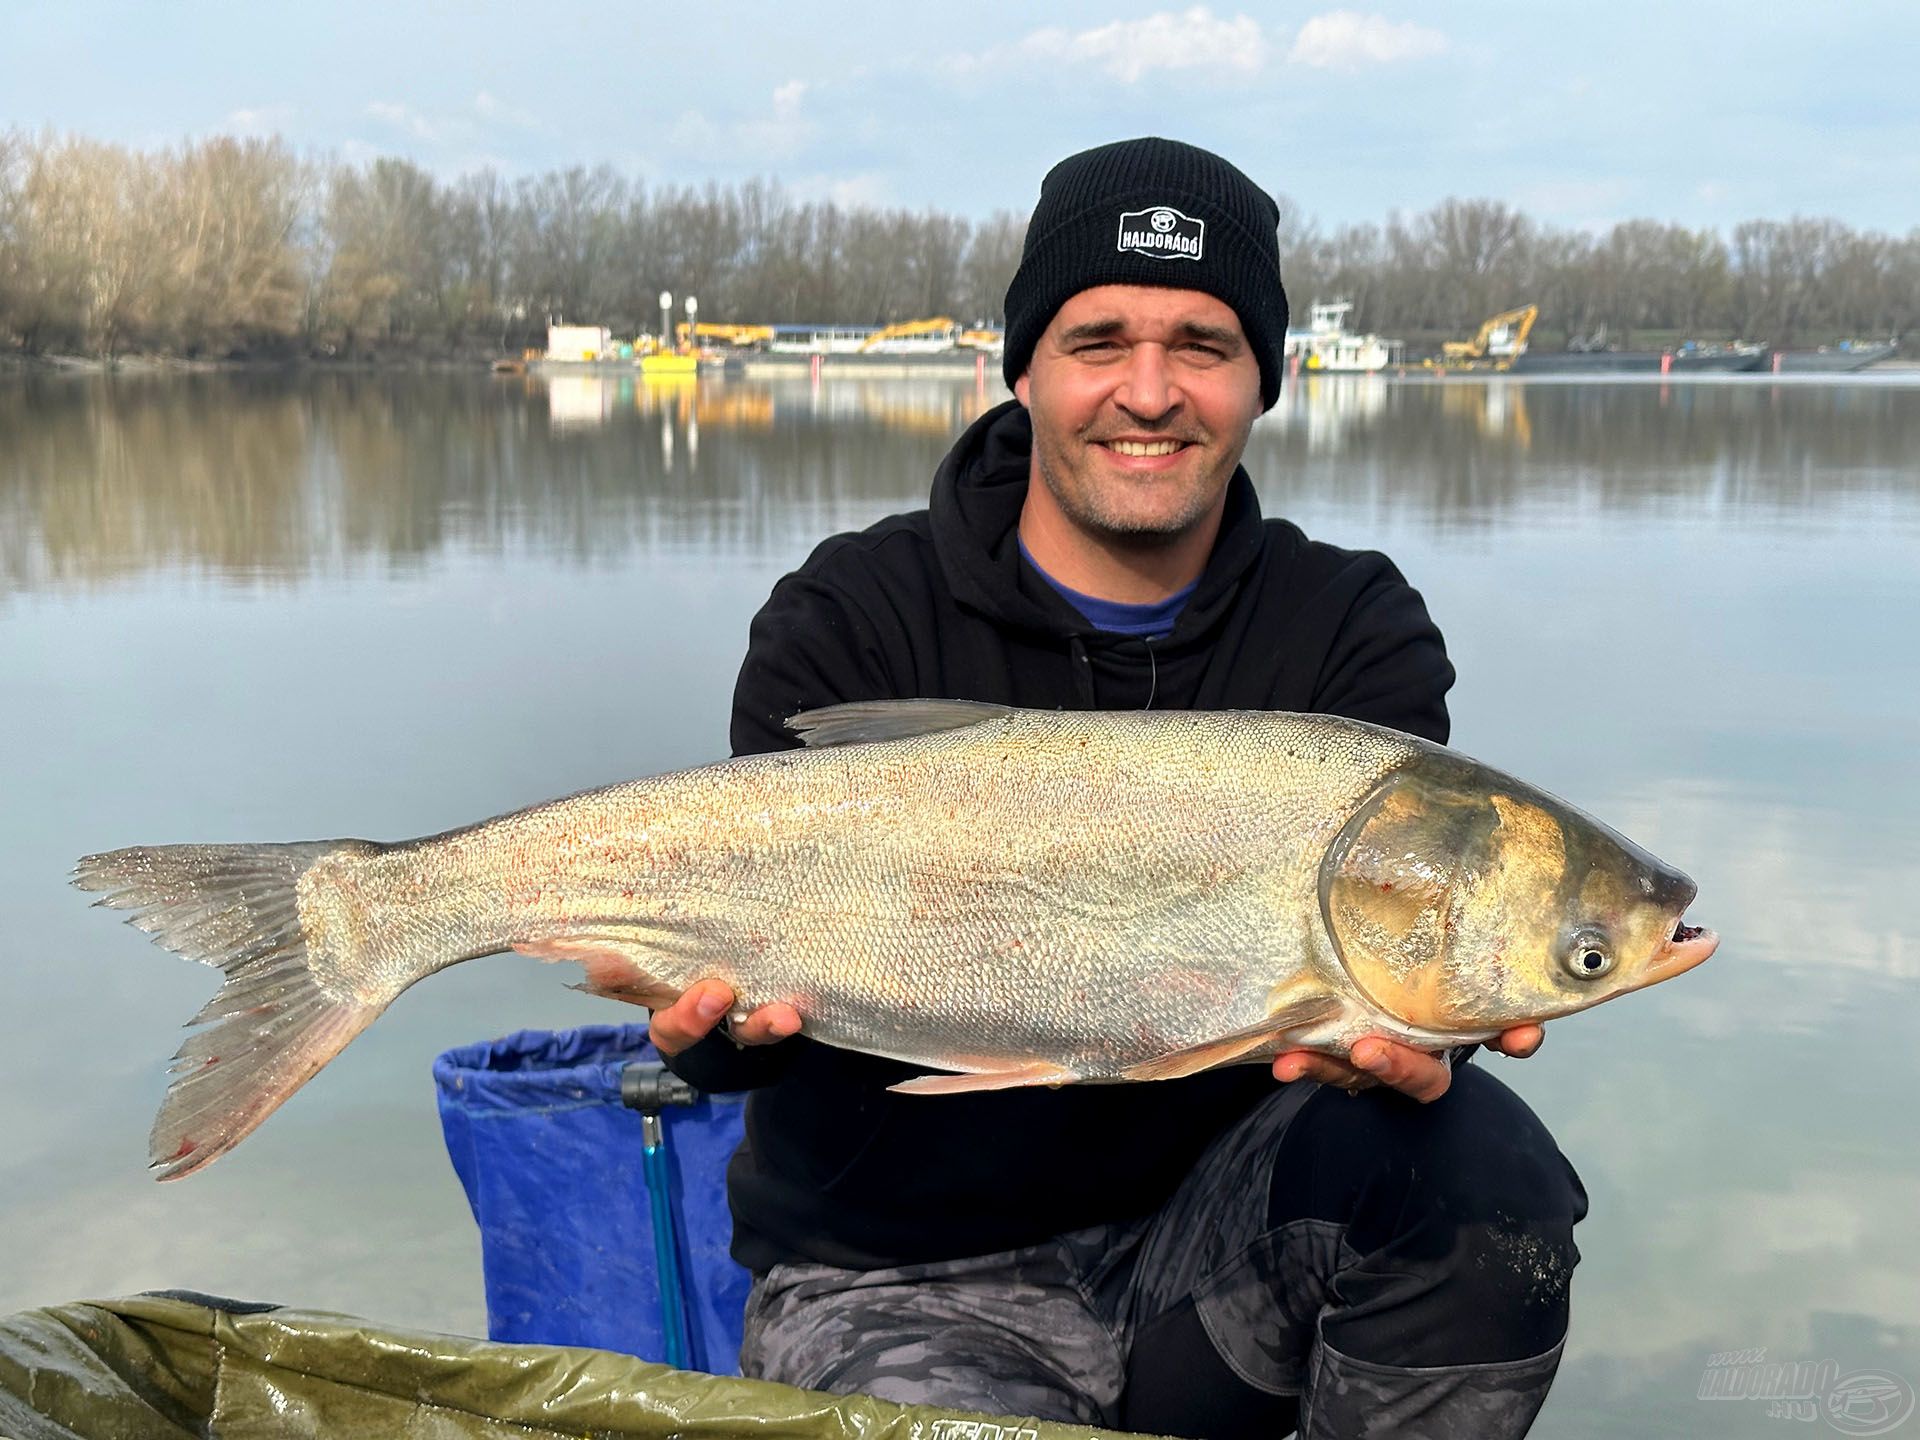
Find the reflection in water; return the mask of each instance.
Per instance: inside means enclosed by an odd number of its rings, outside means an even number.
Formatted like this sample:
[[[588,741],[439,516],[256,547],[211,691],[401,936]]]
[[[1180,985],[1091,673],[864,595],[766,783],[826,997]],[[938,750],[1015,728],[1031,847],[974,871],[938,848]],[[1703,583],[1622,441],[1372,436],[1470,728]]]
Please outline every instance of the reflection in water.
[[[616,383],[597,375],[556,375],[545,383],[550,424],[554,430],[595,427],[606,423],[612,416],[618,388]],[[631,390],[633,382],[630,377],[620,381]]]
[[[413,564],[448,546],[490,551],[527,547],[588,562],[656,543],[782,555],[809,537],[919,500],[948,439],[1004,394],[966,382],[658,383],[627,375],[487,381],[461,375],[358,374],[292,378],[229,375],[16,384],[0,391],[0,588],[30,590],[174,568],[254,579],[330,572],[366,560]],[[1853,516],[1861,505],[1911,510],[1920,444],[1920,391],[1884,387],[1580,386],[1391,383],[1378,377],[1314,377],[1291,389],[1257,430],[1246,461],[1271,506],[1284,513],[1302,497],[1451,524],[1485,525],[1509,513],[1640,509],[1697,516],[1760,509]]]
[[[314,537],[304,519],[313,408],[304,397],[277,385],[194,377],[156,384],[47,383],[0,387],[0,588],[15,590],[106,579],[151,568],[179,567],[233,574],[298,572],[313,563]]]
[[[1915,508],[1920,438],[1920,389],[1884,386],[1802,388],[1759,385],[1534,385],[1510,381],[1390,384],[1377,380],[1335,389],[1336,402],[1316,412],[1313,392],[1295,398],[1279,444],[1262,428],[1246,462],[1265,494],[1283,513],[1297,497],[1339,496],[1372,514],[1397,513],[1438,523],[1480,526],[1522,513],[1644,510],[1664,515],[1711,516],[1767,509],[1835,518],[1869,507]]]
[[[589,562],[657,543],[765,554],[918,499],[949,437],[997,399],[968,384],[660,385],[629,377],[563,377],[553,382],[478,382],[463,376],[360,374],[298,379],[214,376],[0,387],[0,588],[16,591],[110,579],[150,569],[178,569],[257,579],[332,572],[366,559],[407,564],[450,546],[492,551],[524,546]]]
[[[1351,433],[1377,421],[1388,405],[1389,381],[1378,375],[1310,375],[1289,380],[1283,388],[1281,400],[1269,416],[1265,429],[1303,436],[1308,453],[1339,453]]]

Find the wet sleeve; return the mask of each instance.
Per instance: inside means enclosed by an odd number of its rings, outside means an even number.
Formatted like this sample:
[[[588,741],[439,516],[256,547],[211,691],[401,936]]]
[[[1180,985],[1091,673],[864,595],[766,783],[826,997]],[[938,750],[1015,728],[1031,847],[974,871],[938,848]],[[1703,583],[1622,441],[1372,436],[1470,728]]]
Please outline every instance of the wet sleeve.
[[[1439,630],[1430,617],[1421,596],[1383,555],[1364,557],[1376,568],[1356,595],[1321,669],[1312,708],[1401,730],[1444,745],[1451,730],[1445,697],[1456,677]]]
[[[800,711],[851,700],[883,698],[890,694],[875,632],[841,589],[818,576],[815,569],[826,556],[826,546],[802,570],[781,580],[751,624],[747,653],[736,685],[730,731],[735,756],[797,748],[799,741],[785,727],[786,720]],[[756,1088],[781,1079],[806,1041],[804,1035],[771,1045],[742,1047],[718,1031],[667,1062],[670,1069],[698,1089],[723,1093]]]

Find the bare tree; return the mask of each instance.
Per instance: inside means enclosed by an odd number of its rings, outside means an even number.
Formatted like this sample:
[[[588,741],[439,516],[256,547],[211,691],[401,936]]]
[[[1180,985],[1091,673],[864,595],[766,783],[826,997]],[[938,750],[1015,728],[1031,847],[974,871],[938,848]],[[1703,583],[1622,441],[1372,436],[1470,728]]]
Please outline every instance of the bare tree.
[[[1026,217],[1001,210],[973,229],[962,266],[955,307],[958,317],[967,323],[1003,321],[1005,294],[1019,265],[1027,226]]]
[[[163,333],[185,350],[245,348],[257,342],[284,339],[297,329],[303,281],[295,239],[306,197],[305,176],[291,152],[280,142],[219,137],[167,157],[164,193],[157,203],[165,298],[156,315]]]
[[[1448,198],[1419,219],[1415,230],[1430,279],[1428,314],[1458,329],[1472,325],[1490,311],[1505,308],[1511,303],[1512,276],[1531,237],[1532,223],[1502,203],[1489,200],[1461,200]]]

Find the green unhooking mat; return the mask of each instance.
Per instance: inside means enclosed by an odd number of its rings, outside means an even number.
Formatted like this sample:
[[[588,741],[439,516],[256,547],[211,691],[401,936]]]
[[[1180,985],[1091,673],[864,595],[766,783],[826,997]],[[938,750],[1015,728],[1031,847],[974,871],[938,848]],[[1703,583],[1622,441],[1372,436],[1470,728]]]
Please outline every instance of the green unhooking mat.
[[[234,1440],[380,1436],[420,1440],[545,1436],[709,1440],[742,1435],[774,1440],[1094,1440],[1113,1433],[1064,1424],[960,1413],[857,1396],[834,1396],[763,1382],[678,1371],[620,1354],[581,1348],[498,1343],[378,1326],[340,1315],[165,1294],[27,1310],[0,1321],[0,1436],[10,1440]]]

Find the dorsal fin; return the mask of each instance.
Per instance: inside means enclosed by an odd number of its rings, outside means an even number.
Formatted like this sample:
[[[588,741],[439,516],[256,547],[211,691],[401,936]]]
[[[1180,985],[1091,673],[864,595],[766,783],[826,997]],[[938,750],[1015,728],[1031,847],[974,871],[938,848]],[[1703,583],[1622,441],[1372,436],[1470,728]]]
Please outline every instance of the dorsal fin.
[[[975,701],[943,699],[912,699],[850,702],[799,712],[785,722],[788,729],[801,737],[809,748],[907,738],[953,730],[1013,714],[1011,707]]]

